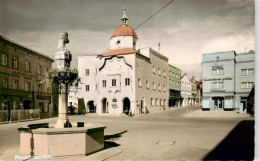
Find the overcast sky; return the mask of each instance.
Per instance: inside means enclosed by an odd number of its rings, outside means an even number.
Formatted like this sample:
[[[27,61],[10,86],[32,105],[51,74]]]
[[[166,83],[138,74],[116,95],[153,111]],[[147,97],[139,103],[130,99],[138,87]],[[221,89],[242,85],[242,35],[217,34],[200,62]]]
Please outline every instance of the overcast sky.
[[[77,67],[77,56],[100,54],[109,48],[109,41],[110,37],[114,31],[121,23],[121,19],[124,5],[126,6],[129,26],[135,28],[169,2],[171,0],[65,0],[0,0],[0,34],[19,43],[43,53],[54,59],[60,33],[67,31],[69,34],[70,43],[66,46],[71,52],[73,56],[72,67]],[[157,50],[157,43],[161,44],[160,52],[169,58],[169,63],[179,68],[190,77],[194,75],[197,79],[201,79],[201,55],[205,53],[234,50],[239,53],[251,50],[255,50],[255,9],[253,0],[176,0],[142,26],[136,30],[139,40],[139,48],[151,47]]]

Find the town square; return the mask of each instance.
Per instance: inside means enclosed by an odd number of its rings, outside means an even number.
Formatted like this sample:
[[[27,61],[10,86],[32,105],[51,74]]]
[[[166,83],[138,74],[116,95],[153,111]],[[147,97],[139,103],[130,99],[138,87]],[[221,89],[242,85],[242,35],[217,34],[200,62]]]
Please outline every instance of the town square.
[[[257,54],[255,24],[257,23],[255,6],[258,2],[251,0],[192,0],[170,0],[112,1],[77,0],[73,3],[67,0],[47,1],[40,0],[18,1],[0,0],[1,9],[0,36],[0,160],[196,160],[255,160],[255,151],[258,146],[255,131],[257,115],[257,84]]]

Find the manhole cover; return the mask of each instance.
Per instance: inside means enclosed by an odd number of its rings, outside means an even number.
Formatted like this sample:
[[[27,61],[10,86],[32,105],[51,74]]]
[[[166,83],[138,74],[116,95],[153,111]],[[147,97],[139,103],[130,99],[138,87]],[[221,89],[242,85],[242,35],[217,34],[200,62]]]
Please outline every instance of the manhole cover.
[[[159,141],[155,144],[162,145],[173,145],[177,142],[175,141]]]

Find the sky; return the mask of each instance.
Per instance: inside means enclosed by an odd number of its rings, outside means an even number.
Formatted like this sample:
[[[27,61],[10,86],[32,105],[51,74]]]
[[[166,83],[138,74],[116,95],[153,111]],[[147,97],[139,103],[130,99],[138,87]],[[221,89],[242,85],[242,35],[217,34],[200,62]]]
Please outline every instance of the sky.
[[[165,5],[172,0],[66,0],[0,0],[0,34],[10,39],[42,53],[54,59],[60,34],[65,31],[68,31],[70,42],[66,47],[72,52],[72,67],[77,68],[77,57],[87,55],[101,54],[108,50],[110,37],[116,28],[121,25],[121,18],[123,14],[123,9],[126,5],[126,12],[128,19],[128,25],[135,28],[141,24]],[[182,70],[182,74],[187,73],[190,78],[194,75],[197,80],[201,79],[202,70],[201,68],[202,54],[215,52],[235,50],[237,54],[255,50],[255,5],[253,0],[175,0],[144,24],[136,30],[139,40],[139,48],[152,48],[158,51],[158,43],[160,43],[160,53],[169,58],[169,63],[174,66]]]

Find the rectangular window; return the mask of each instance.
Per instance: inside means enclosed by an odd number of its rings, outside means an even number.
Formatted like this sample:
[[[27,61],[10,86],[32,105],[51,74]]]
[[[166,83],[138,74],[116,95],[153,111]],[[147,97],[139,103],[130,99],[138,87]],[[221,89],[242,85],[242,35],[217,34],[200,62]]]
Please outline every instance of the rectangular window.
[[[1,54],[2,59],[1,64],[5,66],[7,66],[7,55],[3,54]]]
[[[146,84],[146,88],[149,89],[149,83],[147,79]]]
[[[130,78],[125,78],[125,85],[130,85]]]
[[[159,82],[158,87],[159,91],[161,91],[161,84]]]
[[[138,86],[141,87],[142,85],[141,79],[139,77],[138,79]]]
[[[103,80],[102,83],[103,83],[103,87],[106,87],[106,80]]]
[[[249,89],[253,88],[254,82],[241,82],[241,88],[246,89],[246,88]]]
[[[25,91],[30,91],[30,83],[29,82],[25,82]]]
[[[154,82],[153,83],[153,90],[157,89],[156,88],[156,86]]]
[[[166,92],[166,85],[164,85],[163,88],[164,92]]]
[[[45,74],[48,73],[48,68],[43,69],[45,70]]]
[[[25,68],[26,72],[30,72],[30,62],[26,62],[26,70]]]
[[[155,75],[155,66],[153,66],[153,72]]]
[[[2,87],[6,89],[8,88],[8,79],[6,79],[4,78],[2,83]]]
[[[219,89],[224,88],[224,82],[212,82],[212,89]]]
[[[48,92],[49,89],[46,85],[44,89],[46,90],[43,92],[48,93],[49,91]]]
[[[164,105],[167,106],[167,104],[168,104],[166,99],[164,99]]]
[[[155,105],[154,98],[151,98],[151,105],[154,106]]]
[[[172,75],[171,70],[169,73],[170,78]]]
[[[158,75],[161,75],[161,72],[159,67],[158,70]]]
[[[13,110],[18,110],[19,109],[19,105],[18,102],[14,101],[13,104]]]
[[[38,90],[38,92],[42,92],[42,89],[41,84],[38,84],[37,92]]]
[[[86,69],[86,75],[89,75],[89,69]]]
[[[86,91],[89,91],[89,85],[86,85]]]
[[[12,65],[14,69],[17,69],[18,67],[18,63],[17,58],[13,58],[12,61]]]
[[[224,69],[222,68],[213,68],[212,71],[212,75],[220,75],[224,74]]]
[[[37,66],[37,74],[41,74],[41,66]]]
[[[13,89],[16,90],[18,89],[18,80],[13,80]]]
[[[253,75],[254,73],[254,68],[249,68],[251,69],[241,69],[241,75]]]
[[[116,79],[112,79],[112,86],[116,86]]]
[[[166,77],[166,73],[164,69],[163,74],[163,76]]]

